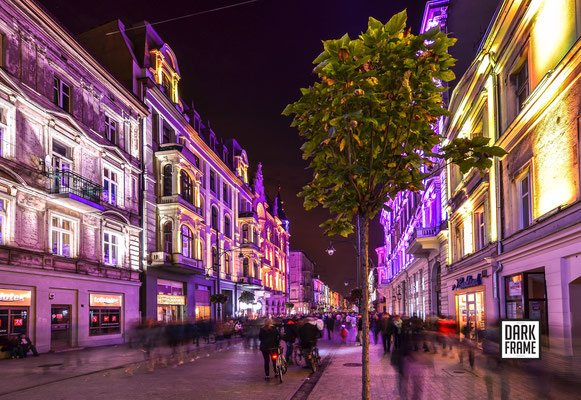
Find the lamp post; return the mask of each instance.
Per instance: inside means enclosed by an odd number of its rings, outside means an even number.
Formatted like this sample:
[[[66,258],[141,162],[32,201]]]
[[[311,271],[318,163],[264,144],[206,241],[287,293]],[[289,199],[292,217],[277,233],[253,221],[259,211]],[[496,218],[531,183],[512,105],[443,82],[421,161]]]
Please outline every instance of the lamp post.
[[[356,232],[357,241],[356,242],[352,240],[347,239],[343,240],[331,240],[329,246],[326,250],[327,254],[331,257],[336,251],[333,245],[335,243],[347,243],[351,244],[354,248],[356,253],[357,261],[357,287],[361,287],[361,262],[360,255],[361,243],[359,221],[359,215],[357,215],[357,219]]]
[[[212,270],[217,273],[215,287],[215,293],[217,294],[221,292],[220,284],[221,280],[220,269],[220,260],[221,256],[231,251],[236,250],[240,250],[242,247],[233,247],[229,249],[224,249],[219,246],[219,240],[217,235],[216,240],[216,256],[212,255],[212,266],[205,268],[205,278],[210,279],[211,277],[209,273]],[[240,259],[244,258],[243,252],[239,252],[238,258]],[[236,282],[234,296],[236,299],[237,293],[237,284]],[[221,318],[221,314],[219,317]]]

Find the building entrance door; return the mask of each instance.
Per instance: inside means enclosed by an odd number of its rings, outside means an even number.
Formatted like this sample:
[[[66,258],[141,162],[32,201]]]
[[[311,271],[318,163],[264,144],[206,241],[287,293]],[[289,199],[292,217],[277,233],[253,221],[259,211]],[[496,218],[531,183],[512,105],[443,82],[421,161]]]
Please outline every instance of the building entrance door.
[[[71,313],[70,315],[71,305],[54,305],[51,309],[51,350],[56,350],[71,347]]]
[[[458,322],[458,327],[462,336],[465,331],[464,329],[468,324],[470,328],[468,338],[474,340],[480,340],[477,334],[479,330],[484,330],[485,328],[484,292],[479,291],[477,292],[470,292],[456,295],[456,307]]]

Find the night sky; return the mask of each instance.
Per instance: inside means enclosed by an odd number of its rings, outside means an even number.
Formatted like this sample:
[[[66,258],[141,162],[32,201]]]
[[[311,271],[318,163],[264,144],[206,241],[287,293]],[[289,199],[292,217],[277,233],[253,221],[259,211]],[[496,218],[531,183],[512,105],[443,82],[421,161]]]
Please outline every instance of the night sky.
[[[344,280],[356,277],[354,248],[348,244],[337,244],[335,256],[331,257],[324,252],[330,242],[318,225],[328,218],[327,210],[305,211],[297,194],[313,174],[307,171],[299,149],[301,145],[296,129],[288,127],[292,119],[280,115],[285,106],[299,98],[299,88],[308,86],[313,82],[312,61],[322,50],[321,40],[338,38],[347,32],[353,38],[366,29],[368,17],[372,16],[384,22],[392,15],[406,7],[413,32],[418,33],[425,4],[424,0],[261,0],[246,5],[157,25],[156,30],[176,53],[182,78],[180,82],[181,95],[188,105],[193,101],[204,121],[210,121],[212,129],[223,138],[234,137],[248,152],[252,176],[258,163],[262,161],[266,188],[271,198],[275,196],[277,184],[281,184],[285,210],[290,221],[291,249],[303,249],[316,264],[315,270],[332,289],[347,295],[354,286],[345,287]],[[239,0],[217,1],[101,0],[97,1],[39,0],[43,5],[75,35],[119,17],[126,25],[145,20],[151,23],[236,3]],[[382,244],[382,230],[377,220],[371,224],[370,255],[376,261],[374,248]]]

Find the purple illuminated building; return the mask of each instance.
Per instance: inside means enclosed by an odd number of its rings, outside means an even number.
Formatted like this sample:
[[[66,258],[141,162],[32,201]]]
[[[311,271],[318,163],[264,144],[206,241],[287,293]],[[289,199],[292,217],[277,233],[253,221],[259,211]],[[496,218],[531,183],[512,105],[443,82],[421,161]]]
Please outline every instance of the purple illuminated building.
[[[379,291],[378,306],[380,311],[408,315],[416,314],[423,318],[432,313],[440,314],[447,309],[447,296],[441,293],[441,274],[447,260],[447,214],[446,167],[437,163],[431,170],[434,174],[425,181],[425,191],[419,193],[405,192],[387,202],[393,211],[382,211],[380,220],[384,230],[384,246],[377,248]],[[422,32],[437,26],[444,32],[453,31],[452,36],[460,38],[454,49],[454,56],[458,59],[456,71],[467,67],[476,51],[475,44],[480,38],[498,1],[487,1],[478,3],[455,0],[427,0],[421,28]],[[434,128],[441,133],[444,121],[440,120]],[[444,102],[448,101],[449,93],[444,93]],[[479,25],[482,32],[474,31]]]
[[[107,71],[64,29],[32,0],[3,2],[0,14],[1,55],[0,88],[0,338],[20,333],[28,334],[41,352],[72,347],[122,343],[128,329],[139,320],[139,292],[142,261],[140,203],[142,148],[141,122],[148,113],[147,107]]]

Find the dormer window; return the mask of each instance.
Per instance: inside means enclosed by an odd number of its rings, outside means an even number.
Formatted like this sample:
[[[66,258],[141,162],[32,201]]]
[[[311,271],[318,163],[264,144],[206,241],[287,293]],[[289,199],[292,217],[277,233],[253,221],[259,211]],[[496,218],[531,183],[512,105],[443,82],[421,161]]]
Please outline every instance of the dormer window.
[[[171,97],[172,95],[172,87],[171,82],[167,75],[163,74],[162,75],[162,82],[161,84],[166,94]]]

